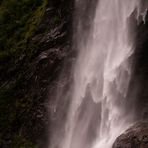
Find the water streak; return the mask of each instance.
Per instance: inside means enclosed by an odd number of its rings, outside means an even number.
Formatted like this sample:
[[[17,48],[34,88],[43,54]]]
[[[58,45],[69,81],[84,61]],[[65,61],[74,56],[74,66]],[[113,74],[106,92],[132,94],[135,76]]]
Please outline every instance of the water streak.
[[[82,26],[81,22],[78,23],[79,25],[76,32],[79,32],[79,36],[77,41],[78,47],[78,55],[73,71],[73,76],[74,82],[71,88],[71,95],[68,96],[70,100],[70,104],[66,121],[63,127],[64,131],[59,143],[57,145],[61,148],[111,148],[112,144],[116,137],[128,127],[133,121],[133,115],[132,108],[127,115],[126,108],[126,104],[128,101],[127,93],[130,80],[131,76],[131,60],[130,58],[133,52],[134,48],[134,40],[133,35],[131,29],[134,26],[131,26],[131,17],[138,15],[139,7],[140,5],[139,0],[99,0],[89,34],[87,37],[83,36]],[[80,0],[76,1],[76,5],[79,5]]]

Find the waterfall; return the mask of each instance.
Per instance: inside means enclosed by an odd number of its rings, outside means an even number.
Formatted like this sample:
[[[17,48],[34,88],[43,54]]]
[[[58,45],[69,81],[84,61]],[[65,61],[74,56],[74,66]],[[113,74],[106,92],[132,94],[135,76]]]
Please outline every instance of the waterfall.
[[[127,111],[126,105],[129,99],[127,95],[129,83],[131,78],[132,54],[134,50],[134,37],[133,33],[134,27],[132,22],[131,16],[138,18],[140,10],[139,0],[98,0],[96,8],[94,11],[94,16],[88,14],[88,18],[90,18],[92,22],[88,30],[83,28],[84,22],[80,19],[76,19],[77,23],[76,29],[74,32],[75,39],[74,44],[76,44],[78,55],[72,70],[73,82],[67,91],[67,94],[61,94],[58,90],[58,97],[62,98],[66,97],[70,104],[65,107],[67,114],[65,121],[61,123],[60,128],[54,132],[52,140],[51,148],[111,148],[115,138],[119,135],[134,122],[133,108]],[[76,0],[75,4],[79,9],[80,16],[83,9],[83,7],[78,7],[82,0]]]

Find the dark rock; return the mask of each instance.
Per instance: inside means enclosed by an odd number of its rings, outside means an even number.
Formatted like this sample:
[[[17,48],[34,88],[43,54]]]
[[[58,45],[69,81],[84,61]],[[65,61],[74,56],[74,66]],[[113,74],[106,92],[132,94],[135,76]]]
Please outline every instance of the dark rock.
[[[134,125],[127,130],[121,135],[116,139],[113,145],[113,148],[148,148],[148,122],[144,121],[146,122],[139,122]]]
[[[49,89],[57,78],[60,72],[63,68],[65,58],[68,58],[70,52],[71,36],[72,14],[73,0],[68,0],[64,1],[58,0],[51,0],[43,7],[42,11],[42,15],[38,17],[38,13],[33,13],[32,9],[27,11],[27,13],[31,14],[31,18],[35,15],[38,19],[38,26],[30,23],[31,31],[28,29],[29,36],[25,38],[21,37],[15,46],[14,41],[12,47],[16,47],[9,53],[6,52],[4,55],[0,55],[0,103],[4,103],[0,107],[1,115],[0,120],[1,118],[0,127],[1,125],[0,134],[0,148],[19,147],[26,147],[30,148],[36,145],[41,148],[45,148],[48,141],[48,135],[46,127],[49,126],[48,122],[50,122],[45,104],[49,98],[48,97],[48,93]],[[17,2],[17,0],[14,3],[18,4],[22,2]],[[25,17],[21,15],[21,19]],[[23,15],[28,16],[26,13]],[[19,27],[16,29],[19,30]]]

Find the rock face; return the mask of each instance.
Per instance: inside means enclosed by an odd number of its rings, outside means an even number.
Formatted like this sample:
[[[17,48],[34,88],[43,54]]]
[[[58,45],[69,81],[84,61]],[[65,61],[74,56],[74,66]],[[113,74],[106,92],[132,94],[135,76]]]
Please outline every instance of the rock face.
[[[130,128],[117,138],[113,145],[113,148],[148,148],[148,122],[141,122],[137,123]]]
[[[7,2],[3,1],[0,2],[0,26],[1,24],[0,33],[0,147],[5,148],[31,148],[38,147],[45,148],[48,137],[46,135],[48,123],[48,114],[46,102],[48,94],[52,84],[55,81],[63,67],[64,59],[67,59],[70,52],[71,36],[72,14],[73,0],[43,0],[39,1],[33,0],[23,0],[19,1],[15,0],[8,0]]]

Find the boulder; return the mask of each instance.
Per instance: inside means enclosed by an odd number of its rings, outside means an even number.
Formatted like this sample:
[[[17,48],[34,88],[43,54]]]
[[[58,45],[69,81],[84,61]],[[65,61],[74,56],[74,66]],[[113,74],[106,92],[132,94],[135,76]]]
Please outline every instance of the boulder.
[[[143,122],[139,122],[135,124],[132,126],[122,134],[118,137],[117,138],[114,143],[112,148],[148,148],[148,122],[144,121]]]

